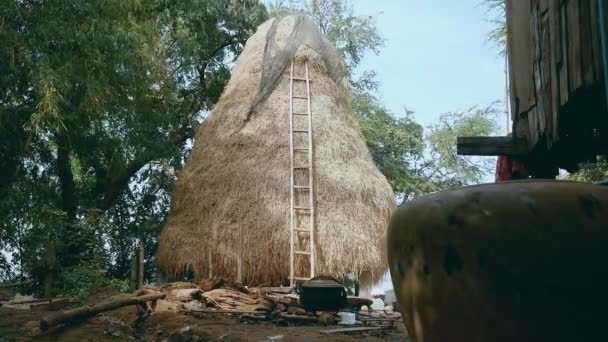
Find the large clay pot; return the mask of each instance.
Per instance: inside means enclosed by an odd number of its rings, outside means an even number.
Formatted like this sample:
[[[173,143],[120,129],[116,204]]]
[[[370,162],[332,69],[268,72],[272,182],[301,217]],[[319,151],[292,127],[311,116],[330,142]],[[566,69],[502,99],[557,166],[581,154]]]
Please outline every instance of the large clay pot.
[[[553,341],[608,341],[608,187],[584,183],[545,181],[520,181],[469,187],[427,195],[399,208],[393,216],[388,236],[388,257],[393,282],[406,325],[411,336],[416,342],[455,341]]]

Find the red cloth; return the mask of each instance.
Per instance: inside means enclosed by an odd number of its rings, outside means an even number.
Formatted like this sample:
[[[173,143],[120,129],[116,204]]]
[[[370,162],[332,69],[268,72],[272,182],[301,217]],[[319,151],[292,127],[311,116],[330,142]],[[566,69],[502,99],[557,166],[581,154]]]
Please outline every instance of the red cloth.
[[[514,158],[506,156],[499,156],[497,160],[495,178],[495,182],[500,182],[521,179],[527,179],[529,176],[528,170],[523,162]]]

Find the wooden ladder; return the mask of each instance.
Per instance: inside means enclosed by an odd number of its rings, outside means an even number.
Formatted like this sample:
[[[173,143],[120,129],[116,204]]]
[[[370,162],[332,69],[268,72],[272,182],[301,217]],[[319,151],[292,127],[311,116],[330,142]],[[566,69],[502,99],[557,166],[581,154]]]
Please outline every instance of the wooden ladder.
[[[294,288],[296,281],[305,281],[314,277],[315,273],[314,228],[315,206],[314,208],[313,155],[312,122],[310,91],[310,82],[308,65],[305,61],[305,73],[304,77],[294,77],[294,63],[292,59],[290,70],[290,164],[291,171],[290,174],[290,286]],[[311,272],[307,275],[295,275],[296,261],[296,257],[303,258],[308,258]],[[294,94],[294,82],[305,82],[306,86],[306,92],[305,96]],[[300,234],[308,234],[309,241],[307,250],[298,250]],[[294,117],[301,117],[306,116],[307,128],[294,129]],[[307,205],[296,203],[297,193],[308,192],[309,203]],[[294,146],[294,135],[306,134],[306,146]],[[303,184],[296,184],[295,175],[296,170],[305,173],[308,181]],[[294,112],[294,102],[306,100],[306,112]],[[307,154],[307,163],[303,165],[295,165],[296,154]],[[309,216],[308,227],[298,227],[299,219],[303,215]]]

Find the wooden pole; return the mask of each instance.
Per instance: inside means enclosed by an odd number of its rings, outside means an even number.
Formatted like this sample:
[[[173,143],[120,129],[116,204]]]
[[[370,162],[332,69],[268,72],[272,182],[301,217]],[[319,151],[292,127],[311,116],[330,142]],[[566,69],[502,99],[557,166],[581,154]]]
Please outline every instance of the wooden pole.
[[[244,226],[240,225],[239,232],[239,248],[237,256],[237,283],[242,283],[242,260],[243,240],[243,227]]]
[[[152,301],[165,298],[165,294],[159,293],[161,294],[154,294],[135,297],[131,297],[112,300],[93,305],[90,305],[63,311],[57,314],[45,317],[40,322],[40,326],[41,330],[46,330],[51,327],[77,319],[82,319],[91,317],[103,312],[130,305],[143,305],[148,301]]]
[[[56,259],[56,251],[55,240],[49,239],[46,243],[46,248],[45,252],[46,256],[46,269],[44,285],[44,295],[46,299],[52,297],[53,287],[54,287],[55,273],[57,264]]]
[[[138,281],[137,282],[138,276],[138,267],[137,254],[134,254],[131,260],[130,271],[130,276],[129,287],[131,292],[135,291],[137,289]]]
[[[143,288],[144,280],[144,267],[145,263],[144,256],[144,245],[142,241],[139,247],[139,253],[138,259],[139,263],[138,274],[138,289],[142,289]]]
[[[208,247],[208,278],[212,278],[213,274],[212,256],[211,249],[212,248]]]

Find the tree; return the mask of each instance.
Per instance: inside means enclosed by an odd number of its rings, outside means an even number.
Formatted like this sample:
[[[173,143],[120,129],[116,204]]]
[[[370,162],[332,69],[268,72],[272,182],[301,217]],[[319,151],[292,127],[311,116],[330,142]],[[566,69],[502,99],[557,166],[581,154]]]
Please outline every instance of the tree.
[[[441,190],[480,183],[494,168],[494,158],[474,158],[458,156],[455,143],[458,136],[476,136],[491,135],[497,132],[496,116],[498,111],[494,103],[484,107],[472,107],[465,111],[450,112],[441,115],[438,123],[428,127],[427,132],[413,118],[413,112],[406,109],[404,118],[396,118],[381,105],[364,97],[358,97],[354,103],[354,111],[358,119],[372,157],[381,171],[388,179],[398,197],[408,201],[421,195]]]
[[[475,106],[463,111],[449,112],[440,116],[438,123],[430,127],[430,131],[427,137],[429,152],[429,163],[425,166],[427,170],[426,177],[435,187],[434,191],[442,189],[477,184],[483,181],[483,177],[491,173],[494,167],[495,158],[480,158],[464,157],[457,154],[455,141],[458,136],[488,136],[496,134],[498,130],[496,118],[499,111],[496,106],[496,102],[484,107]]]
[[[353,96],[353,108],[373,159],[380,170],[385,176],[398,196],[408,196],[419,192],[426,182],[422,169],[425,164],[424,156],[425,146],[423,134],[423,127],[414,121],[413,112],[406,110],[405,118],[397,118],[376,101],[365,96]]]
[[[480,5],[484,7],[487,16],[486,21],[492,25],[492,28],[488,34],[488,40],[496,45],[499,49],[499,53],[502,57],[506,55],[507,37],[506,14],[506,4],[505,0],[483,0]]]
[[[265,8],[255,2],[187,1],[176,3],[162,0],[142,2],[136,0],[96,2],[61,3],[26,1],[0,3],[0,36],[3,40],[0,57],[10,63],[2,63],[0,110],[2,126],[0,133],[0,194],[0,248],[11,250],[23,273],[47,284],[47,295],[60,272],[106,255],[116,274],[124,273],[121,257],[132,250],[138,241],[145,240],[151,257],[158,232],[167,213],[173,178],[159,166],[162,162],[179,169],[186,155],[197,124],[217,99],[228,79],[231,60],[242,48],[245,40],[266,16]]]

